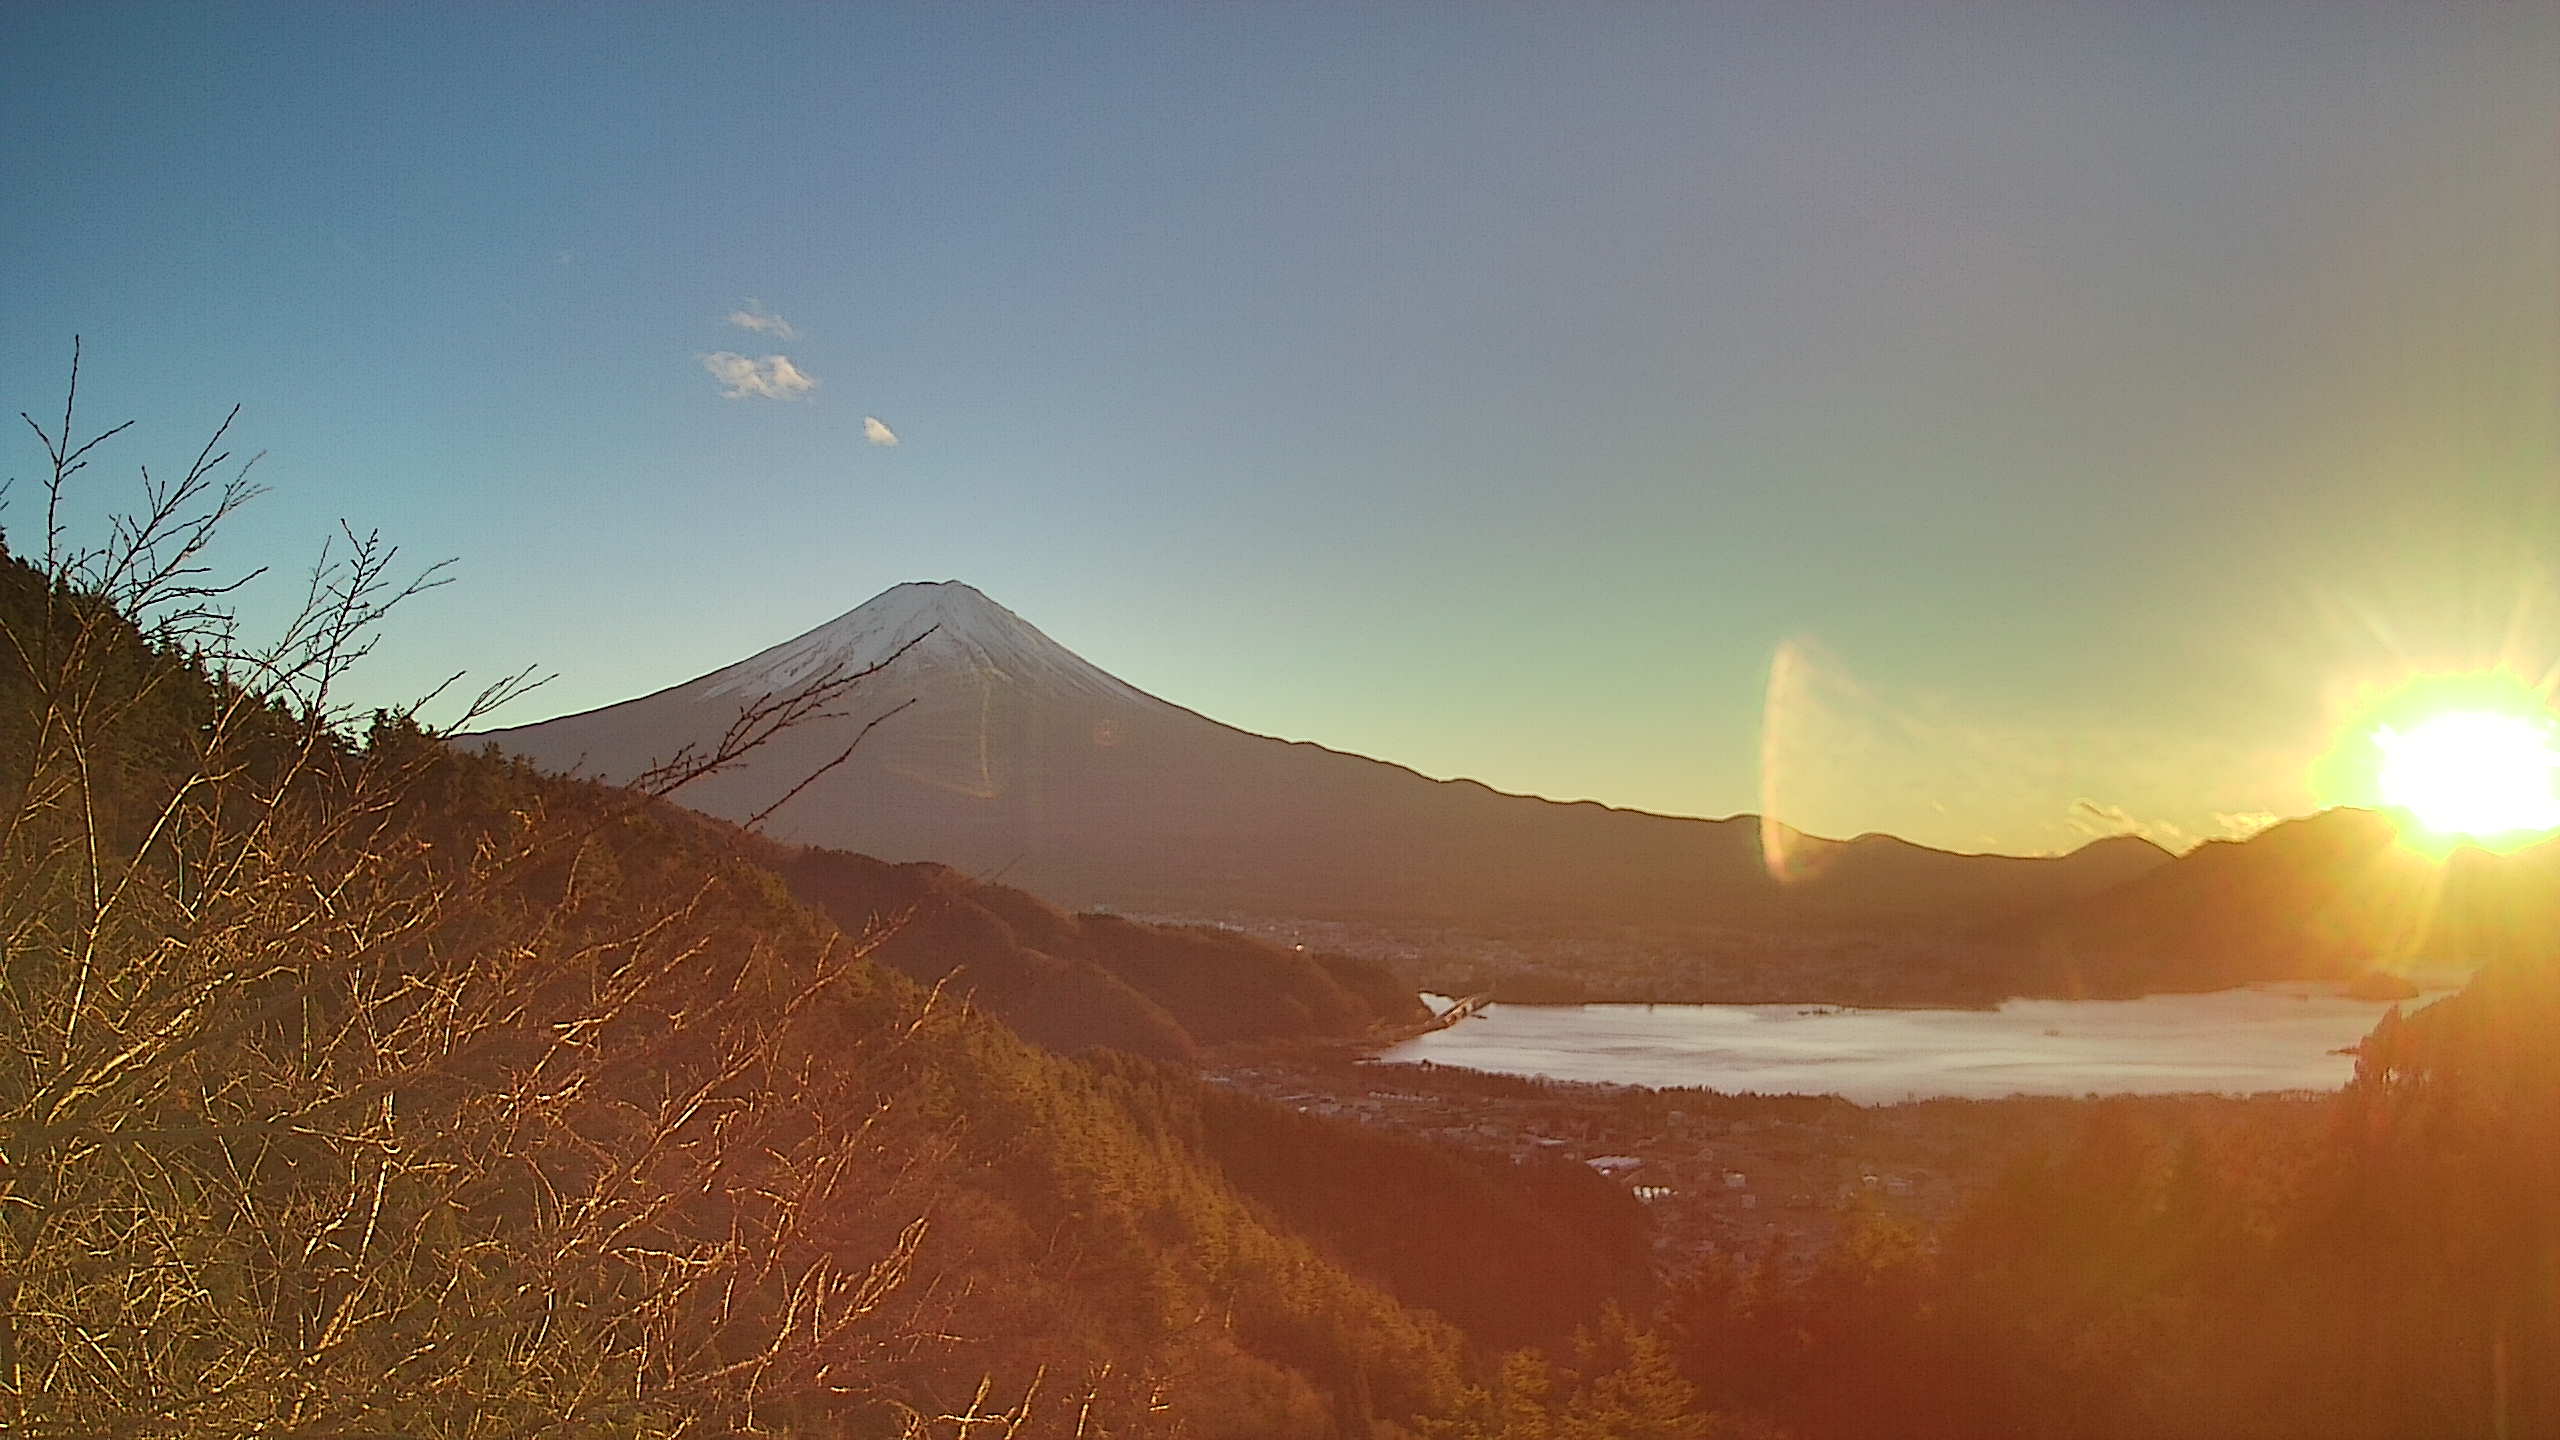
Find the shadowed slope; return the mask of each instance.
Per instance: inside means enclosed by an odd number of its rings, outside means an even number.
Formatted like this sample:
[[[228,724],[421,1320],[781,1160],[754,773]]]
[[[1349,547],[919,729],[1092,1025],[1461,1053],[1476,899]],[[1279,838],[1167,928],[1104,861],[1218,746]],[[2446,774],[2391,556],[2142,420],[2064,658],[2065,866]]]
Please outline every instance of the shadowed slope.
[[[1415,1024],[1429,1012],[1374,961],[1312,956],[1251,937],[1207,928],[1141,924],[1110,915],[1068,915],[1021,891],[971,880],[931,863],[893,864],[842,852],[814,849],[767,859],[801,899],[824,911],[850,934],[888,933],[872,957],[918,980],[963,994],[1028,1038],[1061,1052],[1103,1047],[1163,1059],[1192,1060],[1201,1046],[1251,1039],[1366,1036],[1386,1025]]]

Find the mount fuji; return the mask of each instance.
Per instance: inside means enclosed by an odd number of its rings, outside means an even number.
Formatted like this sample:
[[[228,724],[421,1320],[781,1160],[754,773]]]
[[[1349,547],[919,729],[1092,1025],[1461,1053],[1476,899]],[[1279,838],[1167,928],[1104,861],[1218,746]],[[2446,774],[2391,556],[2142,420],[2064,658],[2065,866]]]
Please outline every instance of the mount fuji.
[[[1834,842],[1786,832],[1790,879],[1771,877],[1757,816],[1697,820],[1499,792],[1472,780],[1433,780],[1397,764],[1230,727],[1140,690],[1094,666],[966,583],[903,583],[809,632],[670,689],[601,709],[473,736],[546,767],[621,784],[685,749],[713,746],[745,708],[883,663],[816,718],[785,731],[735,767],[685,784],[673,799],[732,821],[769,812],[760,828],[776,839],[900,860],[932,860],[1075,907],[1180,914],[1437,923],[1708,924],[1770,928],[1968,927],[2096,894],[2168,859],[2145,841],[2116,838],[2061,857],[1958,856],[1879,835]],[[882,721],[833,769],[864,724]]]

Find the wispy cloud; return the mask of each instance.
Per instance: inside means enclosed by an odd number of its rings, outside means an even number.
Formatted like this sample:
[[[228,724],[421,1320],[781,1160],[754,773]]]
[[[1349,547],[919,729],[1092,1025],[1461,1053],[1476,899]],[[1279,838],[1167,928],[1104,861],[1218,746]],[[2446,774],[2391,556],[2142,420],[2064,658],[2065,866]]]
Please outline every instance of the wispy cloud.
[[[726,322],[735,327],[771,335],[780,340],[787,341],[796,338],[796,328],[784,318],[765,309],[758,300],[749,298],[743,307],[730,313]]]
[[[865,416],[863,422],[864,436],[867,442],[876,446],[893,447],[899,444],[899,438],[889,426],[875,417]]]
[[[2221,828],[2224,837],[2234,839],[2247,839],[2280,822],[2283,817],[2267,811],[2245,811],[2241,812],[2216,812],[2213,818]]]
[[[2126,835],[2139,836],[2175,853],[2192,847],[2196,838],[2177,825],[2164,821],[2143,819],[2121,806],[2104,803],[2085,797],[2073,799],[2068,812],[2068,823],[2079,833],[2101,838]]]
[[[769,355],[756,360],[733,352],[721,351],[699,356],[701,363],[721,385],[723,396],[734,399],[760,397],[786,400],[799,398],[818,386],[817,380],[798,369],[787,355]]]

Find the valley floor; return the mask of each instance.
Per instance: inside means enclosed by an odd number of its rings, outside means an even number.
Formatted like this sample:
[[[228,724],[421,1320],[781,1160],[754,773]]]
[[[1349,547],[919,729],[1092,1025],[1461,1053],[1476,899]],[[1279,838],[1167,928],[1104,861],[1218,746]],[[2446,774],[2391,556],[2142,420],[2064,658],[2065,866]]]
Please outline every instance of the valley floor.
[[[1590,1165],[1636,1192],[1652,1218],[1657,1268],[1667,1279],[1710,1251],[1754,1259],[1819,1255],[1851,1217],[1873,1210],[1935,1230],[2014,1164],[2077,1134],[2097,1108],[2109,1106],[2259,1129],[2284,1145],[2309,1142],[2324,1123],[2326,1097],[2317,1095],[2124,1097],[2093,1099],[1934,1100],[1865,1108],[1834,1097],[1740,1095],[1526,1079],[1441,1066],[1378,1063],[1342,1055],[1267,1051],[1229,1056],[1205,1072],[1211,1080],[1291,1107],[1531,1164],[1546,1156]]]

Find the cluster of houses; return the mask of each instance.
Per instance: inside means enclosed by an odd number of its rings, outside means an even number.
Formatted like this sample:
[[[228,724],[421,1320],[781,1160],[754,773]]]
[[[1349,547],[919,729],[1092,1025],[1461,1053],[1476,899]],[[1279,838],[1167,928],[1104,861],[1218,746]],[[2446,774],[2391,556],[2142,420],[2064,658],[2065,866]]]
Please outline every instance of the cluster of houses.
[[[1545,1003],[1750,1002],[1778,994],[1822,994],[1844,1000],[1983,999],[1980,952],[1975,942],[1930,935],[1775,933],[1761,928],[1696,925],[1661,931],[1630,928],[1602,933],[1510,932],[1478,926],[1436,926],[1234,916],[1210,918],[1147,914],[1130,917],[1170,923],[1210,924],[1304,950],[1344,954],[1386,963],[1419,988],[1447,993],[1485,988],[1512,999]]]
[[[1953,1198],[1952,1187],[1936,1175],[1859,1156],[1854,1138],[1812,1123],[1699,1115],[1635,1103],[1622,1087],[1555,1082],[1517,1093],[1487,1095],[1457,1081],[1443,1091],[1430,1068],[1397,1066],[1310,1071],[1275,1063],[1232,1067],[1211,1078],[1296,1108],[1506,1156],[1515,1163],[1580,1163],[1625,1187],[1654,1213],[1657,1238],[1668,1262],[1710,1247],[1745,1252],[1818,1241],[1845,1209],[1868,1203],[1905,1208]]]

